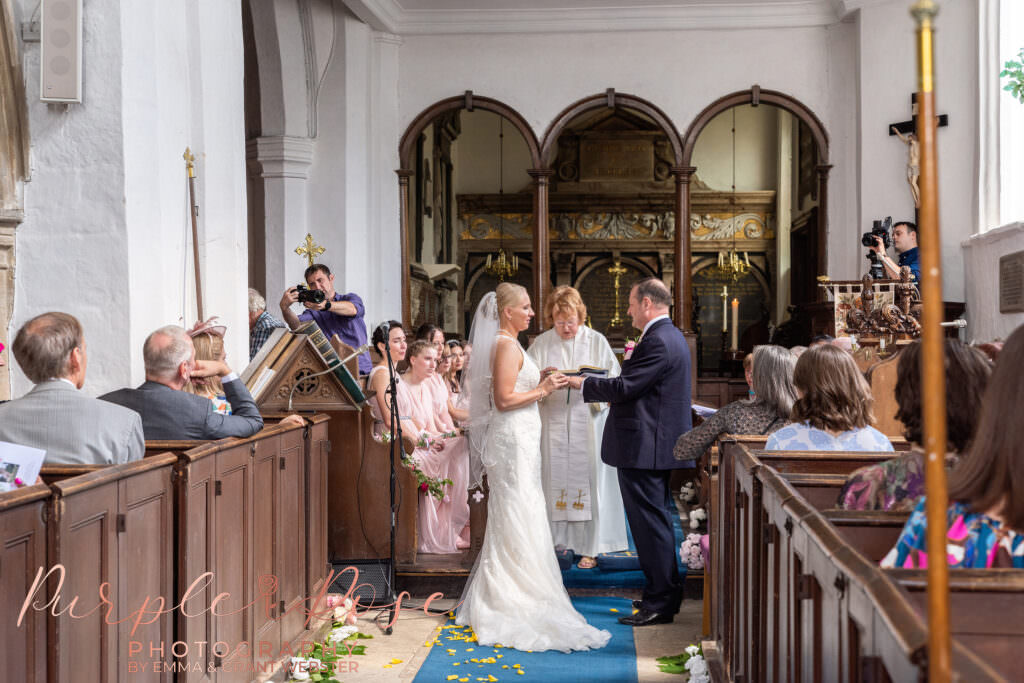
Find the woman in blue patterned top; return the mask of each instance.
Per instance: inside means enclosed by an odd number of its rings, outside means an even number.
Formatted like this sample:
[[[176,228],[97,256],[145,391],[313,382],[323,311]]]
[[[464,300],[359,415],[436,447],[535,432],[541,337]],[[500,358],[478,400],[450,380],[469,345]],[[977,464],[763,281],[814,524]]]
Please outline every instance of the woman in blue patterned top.
[[[1020,490],[1024,477],[1024,455],[1020,449],[1024,438],[1024,423],[1021,419],[1024,403],[1024,326],[1020,326],[1008,339],[993,371],[986,393],[978,429],[966,455],[951,473],[949,495],[951,502],[947,512],[947,561],[950,566],[964,568],[1024,568],[1024,497]],[[906,524],[895,546],[882,561],[883,567],[927,568],[925,499],[921,498]]]
[[[807,350],[799,358],[796,364],[793,381],[798,395],[791,416],[792,423],[773,433],[767,440],[766,450],[859,451],[894,451],[892,445],[886,437],[871,425],[873,420],[870,388],[851,356],[836,346],[822,345]]]

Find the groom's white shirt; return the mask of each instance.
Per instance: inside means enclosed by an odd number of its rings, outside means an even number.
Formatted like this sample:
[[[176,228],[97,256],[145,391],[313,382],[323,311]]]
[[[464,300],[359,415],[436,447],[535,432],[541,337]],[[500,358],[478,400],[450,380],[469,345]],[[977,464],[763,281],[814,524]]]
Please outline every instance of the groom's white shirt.
[[[642,331],[637,343],[639,345],[647,331],[653,324],[663,319],[669,319],[669,314],[663,314],[654,318],[647,323]],[[583,385],[588,377],[584,377],[581,382],[580,387],[581,392]]]

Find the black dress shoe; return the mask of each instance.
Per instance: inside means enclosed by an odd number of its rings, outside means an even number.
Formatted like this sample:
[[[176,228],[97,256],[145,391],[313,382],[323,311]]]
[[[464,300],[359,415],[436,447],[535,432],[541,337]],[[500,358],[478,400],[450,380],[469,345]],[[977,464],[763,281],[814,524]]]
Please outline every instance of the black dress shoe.
[[[639,610],[635,615],[621,617],[617,620],[622,624],[635,627],[651,625],[672,623],[674,619],[674,615],[669,613],[665,614],[654,612],[640,607]]]
[[[673,599],[673,614],[678,614],[680,609],[683,598],[682,591]],[[632,600],[632,607],[635,609],[643,609],[643,603],[642,599]]]

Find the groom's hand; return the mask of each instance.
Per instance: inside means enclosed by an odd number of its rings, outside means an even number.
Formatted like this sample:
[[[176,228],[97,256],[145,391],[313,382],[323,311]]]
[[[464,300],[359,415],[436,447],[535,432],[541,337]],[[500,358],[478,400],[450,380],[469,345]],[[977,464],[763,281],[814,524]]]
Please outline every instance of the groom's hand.
[[[568,385],[571,389],[580,390],[584,381],[584,377],[580,376],[570,376],[566,378]]]
[[[559,370],[553,366],[549,366],[541,370],[541,379],[545,379],[549,375]]]

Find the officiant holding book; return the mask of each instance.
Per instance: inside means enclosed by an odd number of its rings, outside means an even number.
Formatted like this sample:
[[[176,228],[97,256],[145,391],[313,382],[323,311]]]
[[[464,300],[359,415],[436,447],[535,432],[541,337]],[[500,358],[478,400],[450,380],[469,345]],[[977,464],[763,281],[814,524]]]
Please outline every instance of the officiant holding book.
[[[578,566],[584,569],[596,566],[596,556],[601,553],[625,550],[628,546],[623,505],[615,469],[603,463],[600,456],[602,436],[609,409],[606,403],[584,403],[581,391],[562,389],[554,392],[539,405],[543,427],[542,441],[543,485],[553,539],[556,547],[563,546],[582,556]],[[557,369],[567,373],[617,377],[621,370],[606,337],[585,325],[586,308],[577,290],[568,286],[559,286],[549,295],[544,307],[544,316],[549,329],[537,337],[527,352],[545,374]]]

